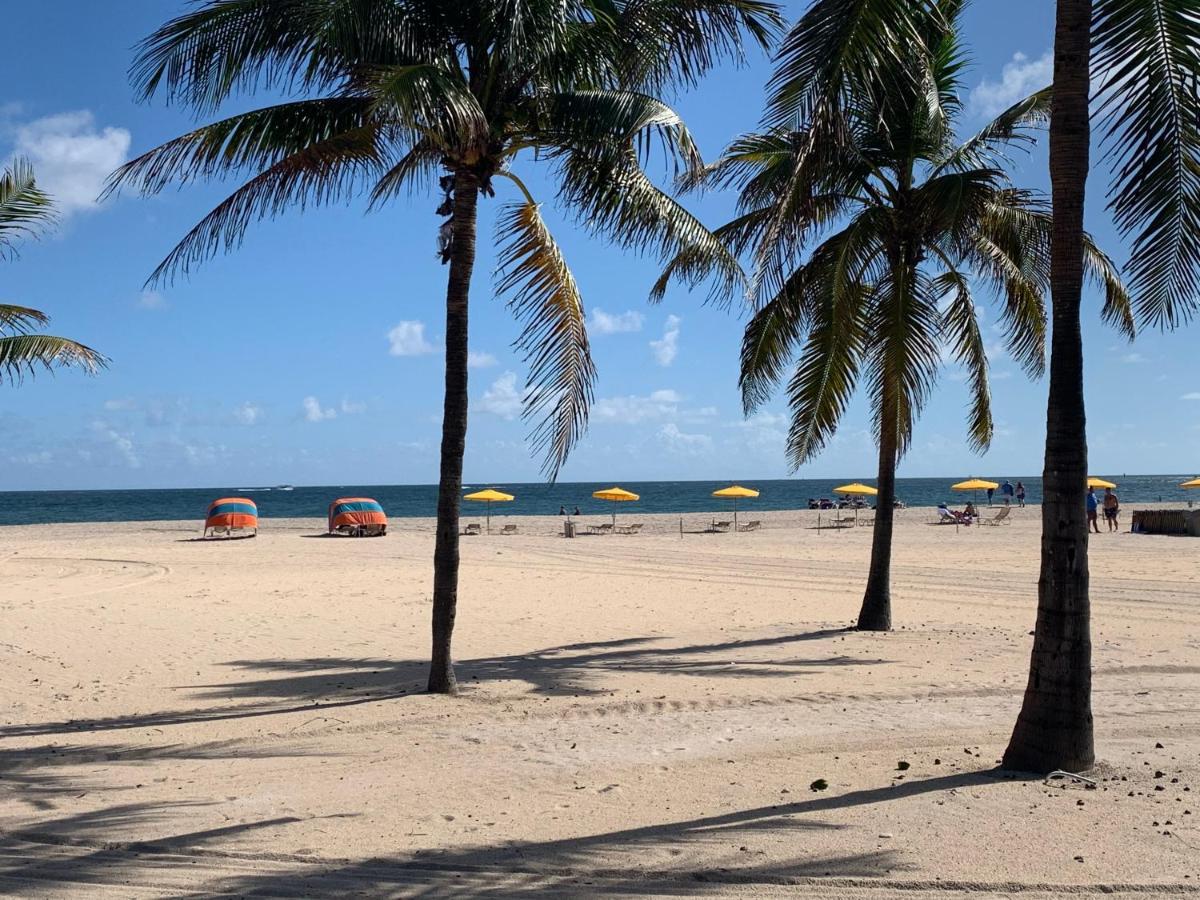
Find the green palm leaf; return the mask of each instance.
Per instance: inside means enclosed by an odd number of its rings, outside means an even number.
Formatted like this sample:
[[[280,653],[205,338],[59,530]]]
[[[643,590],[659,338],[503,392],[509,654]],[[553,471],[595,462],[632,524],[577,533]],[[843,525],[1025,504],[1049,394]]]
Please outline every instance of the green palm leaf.
[[[74,367],[83,369],[87,374],[93,374],[108,364],[105,357],[88,347],[70,339],[40,334],[18,334],[12,336],[0,337],[0,370],[10,383],[19,383],[25,375],[33,375],[40,367],[49,370],[60,367]]]
[[[525,393],[525,417],[536,421],[530,440],[536,452],[545,454],[544,472],[553,481],[586,427],[596,374],[590,352],[583,301],[574,278],[532,199],[505,207],[498,222],[499,265],[502,274],[496,291],[510,295],[509,306],[525,328],[515,345],[524,353],[529,369]]]
[[[49,197],[38,188],[32,166],[27,159],[16,157],[0,174],[0,259],[11,257],[14,252],[14,242],[20,239],[37,236],[41,227],[48,225],[54,221],[53,204]]]
[[[932,288],[937,295],[950,295],[942,316],[943,333],[956,360],[965,368],[970,387],[972,400],[968,418],[968,435],[971,448],[978,452],[986,451],[990,445],[994,431],[988,379],[989,362],[974,300],[968,280],[958,270],[951,270],[932,280]]]
[[[1107,154],[1115,169],[1108,199],[1119,231],[1133,239],[1128,270],[1137,314],[1144,320],[1168,328],[1187,321],[1200,307],[1200,92],[1200,17],[1192,0],[1096,0],[1093,27],[1093,72],[1102,80],[1097,99],[1107,143]]]

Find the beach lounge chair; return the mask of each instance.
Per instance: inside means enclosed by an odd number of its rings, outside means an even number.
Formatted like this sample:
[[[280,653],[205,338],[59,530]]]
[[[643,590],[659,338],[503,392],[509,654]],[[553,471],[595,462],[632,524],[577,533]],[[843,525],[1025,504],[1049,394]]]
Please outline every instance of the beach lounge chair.
[[[639,533],[643,526],[643,523],[630,523],[616,526],[616,533],[625,534],[631,535]]]
[[[713,532],[727,532],[733,525],[732,521],[714,521],[711,527]]]
[[[478,523],[468,523],[465,527],[462,533],[465,536],[478,535],[482,535],[482,526]]]
[[[980,517],[979,523],[984,525],[995,526],[1001,525],[1007,521],[1012,507],[1004,506],[991,518]]]
[[[739,525],[738,530],[743,532],[754,531],[758,530],[761,526],[761,520],[753,520]]]
[[[959,524],[961,520],[959,516],[952,511],[942,509],[938,509],[938,515],[928,523],[936,525]]]
[[[510,535],[517,534],[518,528],[517,524],[505,524],[501,529],[499,533],[502,535]]]
[[[589,525],[587,526],[589,534],[602,535],[614,533],[614,525],[611,523],[603,523],[596,525]]]

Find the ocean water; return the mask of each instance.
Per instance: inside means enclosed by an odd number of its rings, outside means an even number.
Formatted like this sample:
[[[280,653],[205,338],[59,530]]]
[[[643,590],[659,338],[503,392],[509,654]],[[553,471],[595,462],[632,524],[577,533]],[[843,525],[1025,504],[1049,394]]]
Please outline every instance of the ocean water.
[[[122,521],[202,520],[210,501],[224,496],[246,496],[256,501],[260,517],[323,517],[331,500],[347,496],[366,496],[378,500],[391,518],[436,516],[436,485],[333,485],[296,487],[289,491],[267,488],[225,487],[147,490],[0,492],[0,525]],[[612,485],[591,483],[546,483],[471,484],[464,492],[493,486],[516,496],[514,502],[494,505],[493,513],[518,515],[556,515],[561,505],[571,512],[577,505],[583,514],[608,514],[614,505],[591,498],[592,491]],[[694,513],[730,509],[730,501],[713,498],[711,493],[729,482],[688,481],[623,482],[619,485],[640,495],[640,501],[620,505],[621,512],[660,513]],[[758,499],[739,500],[739,510],[780,510],[805,508],[809,498],[833,497],[832,488],[849,480],[789,479],[745,482],[762,493]],[[1106,476],[1119,484],[1118,493],[1124,506],[1147,502],[1200,503],[1200,491],[1181,490],[1177,485],[1193,475]],[[952,504],[966,501],[948,487],[963,477],[897,479],[897,495],[911,506],[933,506],[944,500]],[[985,475],[993,480],[1023,481],[1027,489],[1027,503],[1038,504],[1041,496],[1041,478]],[[484,512],[483,505],[464,502],[464,512]]]

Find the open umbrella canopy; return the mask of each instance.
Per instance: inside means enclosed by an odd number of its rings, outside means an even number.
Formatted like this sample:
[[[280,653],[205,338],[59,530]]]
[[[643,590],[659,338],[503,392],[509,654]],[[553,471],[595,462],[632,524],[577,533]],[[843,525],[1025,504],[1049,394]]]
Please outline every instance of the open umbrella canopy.
[[[471,494],[465,495],[464,499],[474,501],[487,502],[487,530],[490,535],[490,506],[492,502],[505,502],[514,500],[515,496],[489,488]]]
[[[1180,488],[1191,489],[1200,488],[1200,476],[1191,480],[1181,483]]]
[[[1097,477],[1089,477],[1087,480],[1087,486],[1094,488],[1115,488],[1118,486],[1114,483]]]
[[[878,489],[861,483],[852,483],[842,486],[836,487],[832,490],[837,494],[875,496],[878,494]]]
[[[639,495],[625,490],[619,487],[615,486],[614,487],[593,492],[593,497],[599,499],[616,502],[622,502],[635,501],[639,499]]]
[[[474,501],[503,502],[515,500],[515,496],[501,492],[494,489],[486,489],[471,494],[465,495],[464,499]]]
[[[953,484],[951,488],[958,491],[996,489],[1000,487],[999,483],[976,478]]]
[[[728,487],[714,491],[711,496],[725,498],[754,498],[759,496],[760,492],[753,489],[743,487],[739,485],[732,485]]]

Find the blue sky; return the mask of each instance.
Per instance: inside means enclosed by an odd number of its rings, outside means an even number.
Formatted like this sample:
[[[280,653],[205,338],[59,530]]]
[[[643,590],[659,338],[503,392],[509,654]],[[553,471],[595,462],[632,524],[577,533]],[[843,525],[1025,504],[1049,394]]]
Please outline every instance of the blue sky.
[[[175,241],[222,196],[220,185],[195,185],[148,200],[130,196],[94,203],[102,178],[120,162],[189,128],[192,120],[174,106],[135,103],[126,75],[134,43],[184,6],[174,0],[127,0],[114,4],[61,0],[6,8],[10,40],[0,60],[0,155],[29,154],[64,213],[62,228],[3,265],[2,300],[37,307],[53,315],[53,332],[81,339],[113,358],[112,368],[93,379],[69,371],[0,388],[0,489],[45,489],[297,484],[429,483],[436,480],[441,398],[440,348],[446,271],[434,257],[437,198],[422,195],[367,215],[362,202],[288,215],[253,227],[243,247],[168,287],[145,293],[142,283]],[[548,218],[581,286],[591,316],[594,353],[600,374],[590,431],[561,475],[564,480],[738,479],[785,477],[783,405],[776,402],[747,422],[735,387],[742,318],[677,288],[657,307],[645,302],[658,265],[612,248],[551,211]],[[1091,468],[1098,473],[1190,471],[1200,464],[1200,368],[1195,364],[1197,332],[1146,333],[1130,346],[1098,323],[1093,293],[1085,319]],[[512,482],[539,478],[517,409],[525,369],[510,347],[519,330],[492,290],[491,229],[499,203],[489,201],[481,213],[481,249],[473,287],[471,413],[465,476],[468,481]],[[997,343],[992,361],[996,440],[982,460],[964,446],[967,395],[959,372],[947,367],[900,470],[903,476],[1040,473],[1047,384],[1028,382]],[[965,22],[974,54],[967,126],[1049,80],[1052,4],[1040,0],[976,1]],[[757,57],[748,68],[725,68],[676,102],[708,158],[758,118],[768,62]],[[849,409],[837,438],[800,476],[870,477],[876,467],[867,407],[860,397]],[[1103,211],[1104,170],[1092,178],[1088,226],[1119,261],[1125,254]],[[689,203],[711,226],[726,220],[732,198],[715,194]],[[1019,182],[1046,187],[1044,151],[1020,161]],[[535,192],[550,205],[553,189],[525,162]]]

